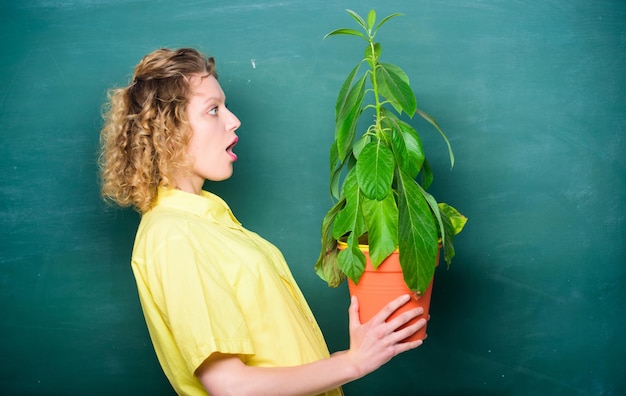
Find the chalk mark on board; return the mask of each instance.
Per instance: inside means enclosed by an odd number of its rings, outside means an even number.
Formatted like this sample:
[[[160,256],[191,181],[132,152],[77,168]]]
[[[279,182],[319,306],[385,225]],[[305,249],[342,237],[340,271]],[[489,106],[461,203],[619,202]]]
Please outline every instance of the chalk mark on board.
[[[533,293],[539,295],[552,299],[558,303],[561,303],[565,300],[561,297],[552,295],[539,288],[534,287],[530,285],[510,278],[502,275],[492,274],[488,277],[494,280],[505,285],[510,286],[516,287]]]
[[[62,80],[66,80],[65,75],[59,65],[56,59],[56,58],[50,50],[50,48],[46,48],[48,54],[56,68]]]
[[[540,371],[531,369],[524,366],[518,365],[515,367],[515,371],[524,375],[547,381],[560,386],[566,389],[573,391],[577,391],[579,389],[571,385],[566,381],[561,380],[550,375],[544,373]]]
[[[18,73],[24,69],[23,65],[24,66],[27,62],[31,56],[32,50],[30,48],[20,63],[20,67],[16,68],[17,72],[12,75],[8,83],[5,88],[4,93],[0,99],[0,107],[4,108],[4,104],[9,95],[17,77]]]

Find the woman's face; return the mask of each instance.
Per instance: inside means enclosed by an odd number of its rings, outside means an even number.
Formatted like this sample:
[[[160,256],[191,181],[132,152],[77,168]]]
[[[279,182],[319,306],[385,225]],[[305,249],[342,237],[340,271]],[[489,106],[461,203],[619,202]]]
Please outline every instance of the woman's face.
[[[241,124],[238,118],[228,110],[225,104],[225,95],[220,85],[214,76],[203,77],[195,76],[190,78],[191,95],[187,109],[187,117],[192,129],[192,133],[187,152],[193,163],[192,174],[177,179],[177,187],[185,191],[199,193],[205,180],[218,181],[227,179],[232,175],[233,169],[232,164],[238,159],[231,149],[239,141],[235,131]]]

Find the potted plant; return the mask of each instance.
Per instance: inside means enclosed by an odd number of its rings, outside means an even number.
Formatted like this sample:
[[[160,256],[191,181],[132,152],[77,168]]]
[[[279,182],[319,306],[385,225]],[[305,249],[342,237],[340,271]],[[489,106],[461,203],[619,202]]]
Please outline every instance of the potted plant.
[[[325,36],[348,35],[358,37],[366,41],[364,56],[348,75],[340,89],[336,103],[335,138],[330,149],[330,192],[335,202],[323,219],[321,252],[315,267],[316,273],[332,287],[337,287],[347,276],[352,295],[357,292],[352,289],[365,283],[377,285],[378,281],[365,281],[365,277],[382,271],[388,261],[399,258],[398,269],[405,291],[392,286],[393,291],[398,294],[409,291],[415,295],[415,304],[429,303],[431,283],[442,246],[448,266],[454,254],[453,238],[464,226],[467,219],[451,206],[438,202],[426,191],[433,181],[433,173],[425,156],[420,135],[405,119],[417,114],[433,126],[447,143],[451,167],[454,166],[454,156],[448,139],[433,117],[418,108],[407,74],[399,66],[381,61],[382,46],[374,39],[381,26],[401,13],[391,14],[377,24],[375,11],[371,10],[365,19],[352,10],[346,10],[363,30],[344,28],[333,30]],[[394,297],[377,296],[376,307],[368,310],[373,314]],[[364,300],[359,296],[361,320],[365,322],[371,314],[364,314],[368,309]],[[427,317],[428,305],[423,308]]]

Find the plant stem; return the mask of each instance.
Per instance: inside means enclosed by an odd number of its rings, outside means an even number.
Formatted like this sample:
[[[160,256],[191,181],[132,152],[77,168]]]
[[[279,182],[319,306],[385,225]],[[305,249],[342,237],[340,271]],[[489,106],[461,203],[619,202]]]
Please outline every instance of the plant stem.
[[[377,61],[376,57],[374,41],[374,37],[370,33],[369,38],[369,44],[371,49],[372,63],[371,61],[372,72],[371,76],[372,80],[373,91],[375,100],[375,128],[377,136],[379,139],[383,138],[382,134],[381,119],[381,105],[379,97],[377,82],[376,77],[376,69]]]

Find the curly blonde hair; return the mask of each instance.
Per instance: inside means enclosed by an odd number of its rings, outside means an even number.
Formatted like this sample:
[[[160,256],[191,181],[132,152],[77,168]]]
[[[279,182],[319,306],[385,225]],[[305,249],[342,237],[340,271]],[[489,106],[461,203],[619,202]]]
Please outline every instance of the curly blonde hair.
[[[110,89],[104,111],[104,123],[100,137],[101,154],[99,160],[102,187],[101,191],[105,200],[114,202],[121,206],[131,206],[141,213],[145,213],[155,204],[158,186],[169,187],[173,186],[173,174],[189,171],[191,165],[186,156],[186,149],[191,136],[191,129],[185,116],[190,94],[189,77],[196,75],[217,77],[214,60],[191,48],[182,48],[177,50],[159,49],[145,56],[135,68],[132,82],[127,87]]]

